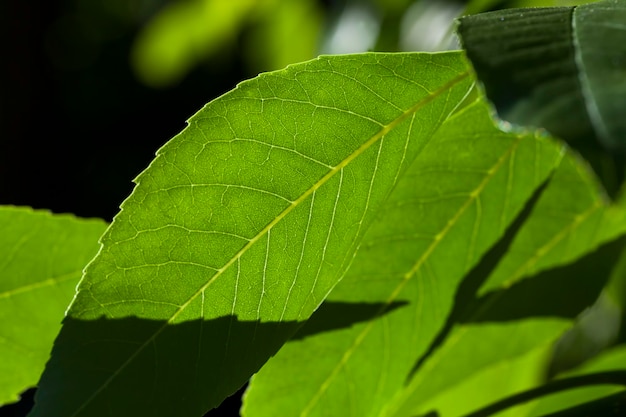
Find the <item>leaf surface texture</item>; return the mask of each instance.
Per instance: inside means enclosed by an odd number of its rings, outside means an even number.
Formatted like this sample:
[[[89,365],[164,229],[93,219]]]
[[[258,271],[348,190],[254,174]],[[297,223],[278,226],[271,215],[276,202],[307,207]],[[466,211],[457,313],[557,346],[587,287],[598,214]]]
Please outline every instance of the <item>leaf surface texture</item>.
[[[137,186],[102,239],[102,250],[86,271],[41,382],[32,416],[201,415],[239,388],[280,347],[315,310],[344,275],[361,240],[394,187],[403,178],[414,159],[424,150],[435,131],[464,98],[473,81],[459,52],[438,54],[376,54],[324,57],[246,81],[232,91],[210,103],[189,120],[189,127],[158,151],[155,161],[136,179]]]

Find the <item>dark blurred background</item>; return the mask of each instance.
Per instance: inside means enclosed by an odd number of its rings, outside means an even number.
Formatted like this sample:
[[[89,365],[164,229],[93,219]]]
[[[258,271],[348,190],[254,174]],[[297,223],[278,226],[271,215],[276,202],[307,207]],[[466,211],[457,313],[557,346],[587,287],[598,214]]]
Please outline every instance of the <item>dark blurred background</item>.
[[[24,205],[110,221],[133,186],[131,180],[149,164],[158,148],[185,127],[185,121],[206,103],[234,87],[240,81],[294,62],[310,59],[321,53],[341,53],[369,51],[437,50],[455,47],[450,28],[455,17],[462,13],[533,2],[423,0],[54,0],[41,1],[0,1],[0,23],[2,50],[0,81],[0,204]],[[30,389],[21,403],[0,408],[1,416],[23,416],[29,410],[32,393]],[[238,394],[208,416],[238,416]]]
[[[231,89],[241,80],[325,53],[359,52],[369,50],[438,49],[439,39],[429,40],[417,35],[417,46],[400,37],[412,30],[406,16],[414,20],[423,15],[425,9],[432,9],[440,18],[436,23],[443,35],[460,8],[456,2],[396,0],[392,1],[252,0],[217,1],[207,0],[57,0],[44,2],[22,1],[3,1],[0,9],[3,49],[0,82],[0,204],[25,205],[111,220],[123,200],[132,190],[131,180],[149,164],[158,148],[185,127],[185,121],[208,101]],[[422,33],[430,36],[434,30],[429,29]]]

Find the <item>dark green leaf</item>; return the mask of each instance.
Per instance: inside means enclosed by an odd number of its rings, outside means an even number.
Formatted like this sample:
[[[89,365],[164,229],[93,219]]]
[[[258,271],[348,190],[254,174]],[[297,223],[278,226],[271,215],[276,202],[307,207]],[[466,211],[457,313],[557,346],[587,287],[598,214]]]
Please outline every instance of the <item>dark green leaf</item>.
[[[484,83],[488,97],[494,102],[502,118],[515,124],[542,127],[580,148],[592,147],[594,137],[612,151],[626,151],[626,81],[626,2],[622,0],[605,0],[594,3],[573,7],[501,10],[462,18],[458,29],[463,44],[480,80]]]

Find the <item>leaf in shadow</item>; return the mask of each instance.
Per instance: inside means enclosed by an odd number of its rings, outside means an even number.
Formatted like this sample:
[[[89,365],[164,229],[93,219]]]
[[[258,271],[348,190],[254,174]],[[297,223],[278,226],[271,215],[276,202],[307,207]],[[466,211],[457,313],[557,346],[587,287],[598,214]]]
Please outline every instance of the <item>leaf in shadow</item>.
[[[571,140],[582,141],[594,133],[586,111],[584,98],[580,85],[575,58],[576,51],[572,42],[572,6],[559,8],[510,9],[470,16],[461,19],[458,31],[464,47],[471,62],[484,86],[487,95],[497,108],[499,116],[512,123],[546,128],[555,135]]]
[[[70,344],[55,345],[52,358],[48,365],[49,371],[43,377],[49,384],[50,389],[39,393],[35,407],[44,410],[47,404],[54,402],[59,406],[47,416],[149,415],[153,416],[202,415],[215,403],[231,394],[244,384],[249,375],[249,369],[259,369],[263,364],[263,356],[252,353],[251,349],[263,348],[269,356],[275,354],[282,345],[282,337],[274,337],[287,331],[295,332],[304,323],[296,321],[276,322],[241,321],[232,315],[210,320],[195,320],[166,325],[165,321],[135,318],[83,320],[66,317],[61,331]],[[306,327],[296,336],[301,338],[318,333],[350,326],[361,321],[367,321],[385,306],[381,304],[327,302],[320,310],[320,315],[314,325]],[[146,349],[137,349],[148,335],[159,332]],[[68,372],[79,376],[69,380],[64,377]],[[399,301],[388,312],[402,305]],[[177,384],[164,383],[168,381],[181,381]],[[149,395],[136,395],[138,390]],[[225,339],[215,335],[229,335]]]

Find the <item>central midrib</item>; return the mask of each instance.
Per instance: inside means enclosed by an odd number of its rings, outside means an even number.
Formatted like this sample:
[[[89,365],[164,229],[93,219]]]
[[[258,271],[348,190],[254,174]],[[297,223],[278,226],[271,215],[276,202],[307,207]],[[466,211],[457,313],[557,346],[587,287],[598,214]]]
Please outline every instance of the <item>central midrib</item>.
[[[318,189],[326,183],[344,168],[402,122],[441,95],[465,79],[470,75],[470,71],[466,70],[425,97],[382,128],[374,135],[338,164],[332,168],[320,179],[289,205],[244,246],[221,268],[183,304],[179,307],[177,311],[142,344],[137,349],[88,399],[71,415],[74,417],[79,413],[123,371],[144,349],[157,338],[159,334],[181,314],[186,308],[191,303],[218,279],[258,241],[293,210]]]

